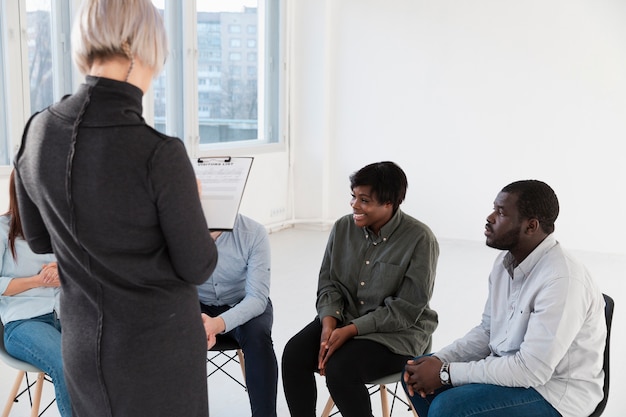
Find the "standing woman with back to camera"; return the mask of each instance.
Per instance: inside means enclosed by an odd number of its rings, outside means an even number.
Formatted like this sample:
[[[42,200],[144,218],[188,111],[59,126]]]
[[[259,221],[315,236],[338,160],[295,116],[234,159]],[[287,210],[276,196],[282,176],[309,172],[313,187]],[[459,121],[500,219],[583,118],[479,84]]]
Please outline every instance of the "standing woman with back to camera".
[[[62,346],[64,366],[74,414],[79,417],[120,416],[207,417],[206,362],[207,337],[202,324],[196,287],[212,274],[218,255],[202,212],[193,169],[181,140],[163,135],[147,125],[142,116],[142,97],[162,68],[168,51],[163,19],[150,0],[84,0],[77,13],[72,36],[73,58],[86,79],[76,92],[31,118],[25,129],[21,146],[15,161],[17,190],[25,237],[35,253],[54,253],[58,260],[62,290],[61,307],[63,314]]]

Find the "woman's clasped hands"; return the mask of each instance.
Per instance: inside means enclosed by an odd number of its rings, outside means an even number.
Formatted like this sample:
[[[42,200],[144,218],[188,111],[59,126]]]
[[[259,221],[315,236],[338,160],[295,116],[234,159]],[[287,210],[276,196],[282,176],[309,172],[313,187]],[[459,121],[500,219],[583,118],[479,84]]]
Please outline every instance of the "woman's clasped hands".
[[[42,287],[59,287],[60,285],[57,262],[51,262],[43,265],[41,270],[38,275]]]
[[[328,316],[322,320],[322,328],[319,354],[318,359],[318,367],[320,375],[325,375],[325,368],[328,360],[336,350],[340,348],[344,343],[358,334],[358,330],[354,324],[350,324],[336,329],[337,321],[334,317]]]

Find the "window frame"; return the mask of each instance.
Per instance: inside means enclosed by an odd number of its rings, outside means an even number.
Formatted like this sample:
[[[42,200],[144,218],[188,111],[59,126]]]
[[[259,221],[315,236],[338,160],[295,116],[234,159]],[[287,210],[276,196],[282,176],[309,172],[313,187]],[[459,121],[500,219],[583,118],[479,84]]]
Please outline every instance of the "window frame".
[[[9,154],[11,153],[12,145],[8,139],[10,136],[6,116],[7,103],[6,103],[8,96],[5,89],[5,72],[4,42],[0,41],[0,138],[6,138],[6,140],[0,140],[1,147],[0,150],[0,165],[3,165],[4,161],[10,162]],[[3,17],[4,13],[0,13],[0,34],[2,34],[2,39],[6,38],[5,37]],[[4,6],[0,3],[0,10]]]
[[[285,149],[283,113],[284,93],[284,78],[280,72],[284,66],[278,64],[283,58],[282,35],[286,32],[283,23],[284,0],[259,0],[257,11],[260,15],[256,30],[263,30],[263,38],[259,35],[257,42],[258,56],[266,63],[258,68],[258,88],[260,101],[258,107],[258,139],[206,144],[200,144],[198,108],[197,37],[196,1],[162,0],[166,9],[165,21],[170,49],[170,54],[165,66],[168,76],[178,81],[165,88],[166,102],[166,134],[182,138],[191,158],[211,154],[227,153],[234,155],[270,152]],[[26,0],[0,0],[0,22],[2,65],[0,69],[2,99],[0,105],[1,115],[0,142],[6,147],[7,161],[0,160],[0,175],[10,172],[13,157],[19,146],[24,126],[31,115],[30,98],[28,47],[26,36]],[[83,82],[84,78],[73,64],[71,57],[70,37],[73,18],[80,0],[51,0],[51,18],[53,66],[53,96],[55,101],[72,92]],[[149,124],[154,125],[154,92],[152,88],[143,96],[144,116]]]
[[[285,33],[282,23],[283,7],[282,0],[259,0],[258,9],[259,19],[263,19],[264,38],[257,39],[258,57],[263,57],[265,65],[259,66],[257,58],[258,74],[258,92],[264,103],[258,107],[258,139],[203,144],[200,143],[198,92],[198,65],[197,18],[196,1],[184,2],[177,0],[163,0],[164,15],[170,49],[170,54],[166,63],[166,100],[165,133],[182,139],[191,158],[224,152],[234,155],[274,151],[285,148],[283,137],[282,97],[284,88],[281,83],[280,64],[284,53],[281,42],[281,34]],[[144,113],[154,116],[147,107],[153,108],[153,91],[152,87],[144,98]],[[146,117],[149,123],[154,123],[154,118]],[[256,25],[258,31],[260,23]],[[172,78],[178,82],[171,82]]]
[[[0,0],[0,29],[2,36],[3,67],[0,71],[4,85],[4,107],[3,116],[5,123],[5,131],[0,131],[0,135],[5,134],[0,138],[9,153],[7,162],[0,160],[0,174],[7,174],[12,168],[13,158],[19,147],[24,127],[27,121],[34,112],[31,108],[28,51],[26,0]],[[70,34],[71,29],[70,0],[50,0],[51,8],[50,15],[51,33],[54,39],[51,43],[51,48],[53,71],[53,102],[60,100],[62,96],[72,91],[75,72],[71,60]]]

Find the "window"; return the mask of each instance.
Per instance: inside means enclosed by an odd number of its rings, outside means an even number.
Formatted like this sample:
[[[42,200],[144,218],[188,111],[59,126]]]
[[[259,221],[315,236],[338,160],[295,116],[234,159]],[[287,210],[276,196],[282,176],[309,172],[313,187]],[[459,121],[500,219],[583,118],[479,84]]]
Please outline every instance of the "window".
[[[0,165],[8,165],[10,162],[10,144],[8,140],[8,132],[6,118],[6,110],[7,105],[6,100],[7,96],[4,85],[5,74],[4,67],[5,69],[4,60],[4,53],[3,42],[0,41],[0,139]],[[0,17],[0,34],[4,33],[3,21]]]
[[[228,30],[222,31],[222,55],[228,57],[228,61],[223,61],[221,82],[219,91],[212,92],[211,102],[215,103],[210,118],[199,118],[199,146],[217,143],[246,141],[273,142],[277,141],[277,105],[278,83],[272,76],[276,71],[273,64],[278,48],[277,30],[270,25],[277,24],[278,1],[262,0],[244,0],[232,1],[229,9],[213,7],[216,2],[209,0],[197,0],[198,22],[211,18],[216,20]],[[259,66],[247,67],[245,72],[230,62],[244,61],[257,63],[260,57],[262,61]],[[241,34],[244,30],[246,34],[245,44],[247,48],[244,55],[240,50],[242,44]],[[265,28],[266,36],[260,36],[258,28]],[[265,53],[258,46],[265,46]]]
[[[236,78],[240,77],[242,73],[242,67],[237,65],[231,65],[229,68],[229,75]]]
[[[193,155],[211,147],[264,145],[278,142],[279,98],[278,66],[279,40],[279,0],[231,0],[224,2],[197,0],[194,14],[191,1],[169,0],[152,0],[163,15],[168,37],[170,53],[164,69],[144,98],[144,117],[163,133],[181,138]],[[73,91],[85,79],[76,71],[71,59],[70,38],[73,10],[79,3],[73,0],[0,0],[0,166],[10,164],[27,120],[35,112],[43,109]]]
[[[152,0],[162,11],[168,30],[172,54],[197,46],[196,61],[192,63],[188,57],[179,52],[185,63],[179,65],[175,76],[171,76],[170,62],[166,63],[166,72],[161,75],[166,81],[153,83],[154,116],[155,126],[165,133],[183,138],[193,154],[209,147],[224,143],[257,145],[278,142],[278,74],[274,64],[278,50],[278,0],[233,0],[219,4],[212,0],[197,0],[195,22],[186,22],[181,16],[188,16],[183,9],[187,3],[174,0]],[[189,34],[194,32],[185,30],[192,24],[196,25],[197,38],[190,39]],[[238,62],[254,62],[244,70]],[[259,38],[258,32],[269,34]],[[271,28],[276,29],[260,31],[259,28]],[[246,45],[245,53],[241,51],[242,45]],[[190,94],[195,94],[195,100],[190,99]],[[165,101],[158,106],[157,100]],[[196,103],[197,108],[188,108]],[[245,31],[245,41],[241,38]],[[173,81],[167,84],[168,77]]]
[[[72,71],[70,58],[69,43],[70,24],[69,19],[69,0],[17,0],[0,2],[0,33],[2,37],[0,41],[0,49],[2,57],[0,72],[0,90],[2,90],[2,127],[0,131],[0,165],[9,165],[26,121],[32,114],[45,108],[72,90]],[[9,33],[19,35],[10,37]]]
[[[52,71],[53,71],[52,62],[51,37],[51,1],[40,1],[26,0],[27,21],[27,33],[28,57],[30,85],[30,98],[31,112],[41,110],[54,102]]]
[[[279,0],[232,0],[228,2],[216,2],[212,0],[196,0],[196,14],[193,22],[184,21],[191,18],[182,9],[184,3],[177,0],[153,0],[163,11],[168,27],[168,36],[173,53],[196,48],[196,61],[181,63],[170,83],[154,83],[155,110],[154,114],[155,126],[165,133],[183,138],[193,153],[220,146],[258,145],[278,142],[278,69],[275,64],[278,52],[278,26]],[[186,44],[191,40],[185,29],[193,25],[196,29],[195,45]],[[158,97],[165,101],[178,99],[177,104],[156,106]],[[156,92],[157,87],[172,92]],[[166,73],[171,74],[169,62],[166,66]],[[181,14],[181,18],[173,18],[171,14]]]
[[[71,91],[71,84],[70,80],[71,72],[68,65],[69,53],[63,46],[69,44],[69,2],[56,2],[52,0],[25,0],[27,46],[30,97],[30,114],[34,113],[45,108],[59,99],[66,93]],[[59,7],[59,3],[64,3],[64,7]]]

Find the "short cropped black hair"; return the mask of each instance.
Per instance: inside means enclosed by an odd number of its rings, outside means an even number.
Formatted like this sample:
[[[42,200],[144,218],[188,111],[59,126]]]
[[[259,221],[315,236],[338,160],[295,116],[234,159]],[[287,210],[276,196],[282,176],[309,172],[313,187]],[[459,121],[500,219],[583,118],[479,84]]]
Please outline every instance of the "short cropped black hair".
[[[394,213],[404,200],[408,186],[407,178],[403,170],[395,163],[388,161],[383,161],[370,164],[353,173],[350,177],[350,185],[352,190],[358,186],[370,186],[372,193],[380,204],[384,204],[389,202],[393,204],[393,209]]]
[[[549,234],[553,232],[555,228],[554,224],[559,214],[559,204],[557,196],[551,187],[542,181],[534,180],[520,180],[512,183],[504,187],[501,191],[518,195],[517,207],[521,217],[528,219],[533,218],[538,220],[544,232]]]

